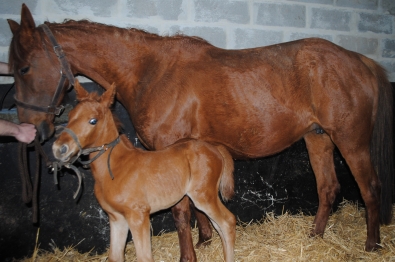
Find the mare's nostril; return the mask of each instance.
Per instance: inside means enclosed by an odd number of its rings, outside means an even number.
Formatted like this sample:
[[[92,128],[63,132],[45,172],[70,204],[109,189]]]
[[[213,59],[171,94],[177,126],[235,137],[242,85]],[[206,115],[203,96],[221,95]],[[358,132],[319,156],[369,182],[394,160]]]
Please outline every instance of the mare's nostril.
[[[60,152],[61,154],[65,154],[67,152],[68,148],[66,145],[62,145],[60,148]]]

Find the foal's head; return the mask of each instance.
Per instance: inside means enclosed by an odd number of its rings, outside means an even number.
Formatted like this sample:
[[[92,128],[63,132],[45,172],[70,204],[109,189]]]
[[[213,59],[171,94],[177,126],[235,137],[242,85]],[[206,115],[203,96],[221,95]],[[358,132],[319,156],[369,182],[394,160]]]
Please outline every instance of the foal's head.
[[[69,121],[66,128],[70,130],[69,132],[62,132],[54,143],[52,148],[55,157],[60,160],[67,161],[82,149],[90,147],[96,147],[113,141],[118,135],[118,130],[110,108],[113,103],[116,92],[114,83],[101,97],[96,93],[89,93],[76,81],[75,85],[76,97],[79,102],[75,108],[69,112]],[[72,132],[75,136],[75,138],[72,137]]]

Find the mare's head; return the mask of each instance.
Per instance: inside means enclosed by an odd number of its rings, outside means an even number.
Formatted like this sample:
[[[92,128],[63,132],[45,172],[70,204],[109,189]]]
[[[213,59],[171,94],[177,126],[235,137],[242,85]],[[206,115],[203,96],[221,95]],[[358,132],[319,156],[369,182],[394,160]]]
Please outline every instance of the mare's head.
[[[68,70],[68,79],[61,77],[65,72],[54,50],[53,45],[42,27],[36,27],[34,20],[28,8],[23,3],[22,7],[20,24],[12,20],[8,20],[13,36],[10,46],[9,55],[9,59],[10,73],[14,74],[16,90],[15,98],[20,122],[25,122],[34,124],[38,130],[40,141],[46,140],[53,134],[54,130],[53,120],[55,115],[59,112],[60,108],[58,107],[69,85],[72,84],[73,78],[71,71]],[[60,90],[59,96],[54,96],[57,88]]]
[[[88,93],[76,80],[75,85],[76,97],[79,102],[74,109],[69,112],[69,120],[66,128],[70,131],[62,132],[52,146],[54,156],[58,159],[66,162],[73,156],[77,154],[80,150],[79,145],[83,150],[84,148],[97,147],[106,144],[114,140],[118,135],[118,128],[113,116],[110,108],[114,101],[114,97],[116,92],[114,84],[99,97],[96,93]]]

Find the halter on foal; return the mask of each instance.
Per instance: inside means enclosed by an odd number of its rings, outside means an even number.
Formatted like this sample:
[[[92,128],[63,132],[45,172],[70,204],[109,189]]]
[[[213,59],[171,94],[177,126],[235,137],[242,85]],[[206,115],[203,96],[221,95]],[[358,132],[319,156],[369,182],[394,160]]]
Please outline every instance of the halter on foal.
[[[235,217],[221,202],[218,195],[218,187],[223,199],[228,200],[234,194],[233,161],[230,155],[224,147],[211,145],[202,141],[192,140],[178,143],[161,151],[144,151],[134,147],[124,134],[120,136],[109,107],[113,102],[116,91],[114,85],[100,97],[95,94],[88,94],[76,80],[75,91],[80,102],[70,113],[66,132],[62,132],[53,145],[53,152],[56,158],[64,162],[68,161],[83,149],[109,144],[119,138],[119,143],[113,143],[111,150],[107,150],[90,165],[95,181],[94,189],[96,198],[109,217],[111,235],[109,257],[109,261],[123,261],[128,228],[132,233],[138,261],[153,261],[150,239],[150,229],[149,214],[168,208],[174,205],[186,195],[192,200],[197,208],[205,212],[220,235],[223,246],[225,261],[234,261],[235,225]],[[93,159],[98,152],[92,152],[89,157]]]

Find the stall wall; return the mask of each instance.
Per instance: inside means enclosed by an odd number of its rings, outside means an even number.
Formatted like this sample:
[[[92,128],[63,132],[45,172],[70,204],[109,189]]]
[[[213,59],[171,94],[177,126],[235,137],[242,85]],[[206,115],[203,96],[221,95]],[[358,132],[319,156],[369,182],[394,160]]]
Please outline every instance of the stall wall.
[[[56,22],[61,22],[65,19],[72,19],[77,20],[84,19],[122,27],[133,27],[142,29],[162,35],[172,35],[177,33],[200,36],[218,47],[230,49],[237,49],[268,45],[309,37],[319,37],[327,39],[346,48],[366,55],[381,63],[388,70],[392,83],[395,79],[395,0],[389,0],[24,0],[0,0],[0,61],[8,61],[8,48],[12,35],[8,27],[6,19],[20,20],[20,11],[21,5],[24,1],[32,12],[37,24],[41,24],[45,21]],[[9,78],[1,81],[11,81]]]
[[[395,0],[278,0],[274,1],[182,0],[25,0],[38,26],[45,21],[61,22],[65,19],[84,19],[124,27],[135,27],[162,35],[182,34],[199,36],[219,47],[229,49],[246,48],[274,44],[312,36],[327,39],[348,49],[362,53],[379,62],[388,70],[390,81],[395,82]],[[77,249],[86,253],[94,247],[93,252],[103,252],[109,244],[109,230],[107,216],[98,205],[93,194],[93,181],[89,170],[84,170],[84,186],[81,198],[77,204],[71,197],[77,186],[77,180],[72,174],[66,173],[60,178],[60,186],[54,186],[52,178],[44,168],[42,172],[40,195],[40,224],[31,225],[31,207],[22,203],[17,154],[17,143],[6,139],[0,143],[0,217],[2,222],[0,226],[0,261],[10,261],[13,256],[19,258],[32,253],[37,235],[40,247],[49,250],[55,245],[61,248],[78,244]],[[266,212],[280,213],[287,211],[295,213],[301,211],[314,214],[318,204],[315,182],[304,143],[300,141],[280,154],[262,159],[235,162],[236,197],[226,205],[242,221],[260,220]],[[0,61],[7,61],[11,34],[6,19],[13,19],[19,22],[22,0],[0,0]],[[341,155],[337,151],[334,156],[338,178],[342,187],[335,206],[344,199],[360,201],[359,192]],[[168,210],[152,216],[153,233],[174,230],[173,220]],[[136,146],[141,147],[125,110],[117,102],[116,111],[125,125],[126,133]],[[3,95],[13,77],[0,77],[0,90]],[[83,78],[86,88],[100,92],[101,88]],[[12,89],[6,98],[5,109],[12,105]],[[7,112],[1,118],[11,115],[11,120],[15,120],[15,111]],[[50,149],[50,142],[45,144],[46,150]],[[29,155],[34,163],[34,151]]]

